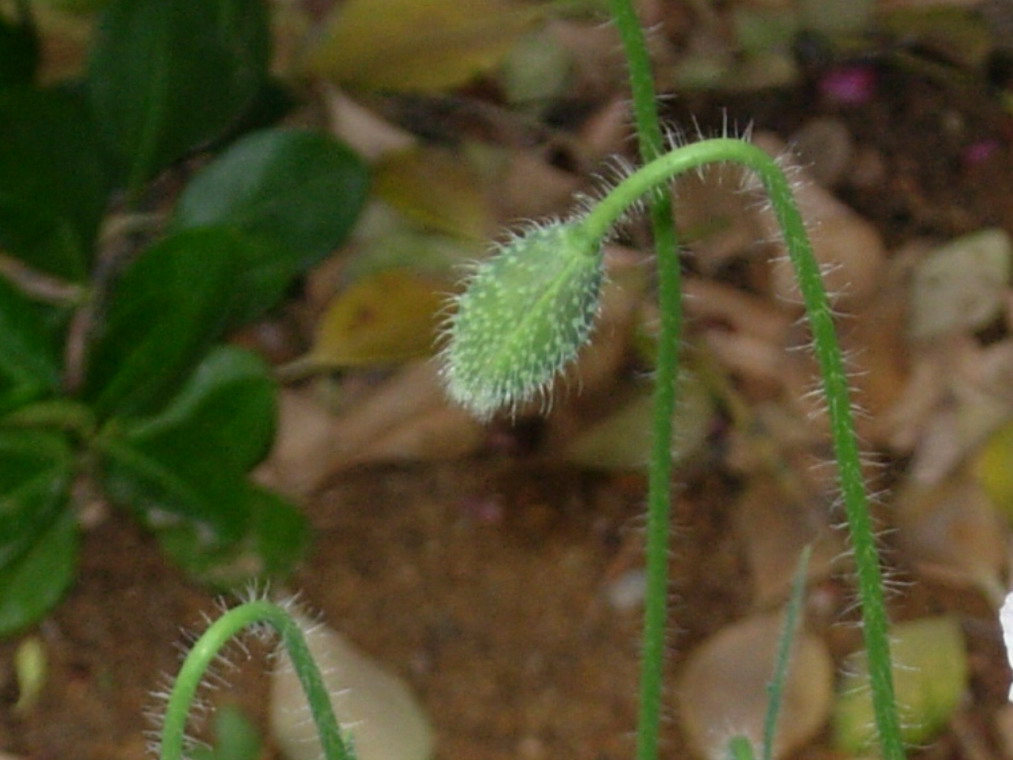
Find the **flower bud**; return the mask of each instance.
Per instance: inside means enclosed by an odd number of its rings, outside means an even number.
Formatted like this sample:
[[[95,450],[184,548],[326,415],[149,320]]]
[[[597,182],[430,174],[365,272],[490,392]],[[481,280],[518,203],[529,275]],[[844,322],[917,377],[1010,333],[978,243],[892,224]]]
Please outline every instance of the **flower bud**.
[[[450,318],[447,332],[449,341],[442,353],[444,376],[450,396],[480,419],[486,419],[504,407],[515,413],[518,406],[547,390],[556,374],[570,362],[588,339],[598,310],[603,273],[601,241],[590,237],[579,222],[557,222],[534,229],[504,245],[494,256],[478,265],[464,293],[456,299],[456,311]]]

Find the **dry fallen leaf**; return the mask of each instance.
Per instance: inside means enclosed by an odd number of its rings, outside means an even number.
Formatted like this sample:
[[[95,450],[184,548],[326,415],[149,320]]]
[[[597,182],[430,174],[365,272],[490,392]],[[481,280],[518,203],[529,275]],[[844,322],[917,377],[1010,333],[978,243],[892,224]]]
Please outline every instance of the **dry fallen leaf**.
[[[299,364],[316,369],[399,363],[409,359],[427,355],[432,352],[440,313],[446,302],[445,288],[404,269],[383,271],[362,278],[336,296],[319,322],[311,351]]]
[[[728,740],[735,735],[745,736],[756,746],[760,745],[768,703],[767,685],[773,677],[775,658],[783,624],[782,614],[763,614],[743,620],[720,631],[692,653],[678,682],[676,694],[680,709],[679,714],[688,737],[698,753],[705,758],[726,758]],[[816,734],[828,716],[832,694],[833,665],[825,646],[819,638],[801,631],[796,634],[774,747],[774,757],[783,757],[796,750]]]
[[[320,670],[337,719],[341,726],[349,728],[354,741],[355,755],[362,760],[428,760],[432,753],[433,737],[429,721],[405,683],[361,652],[333,629],[300,616],[300,624],[305,632],[307,644]],[[274,736],[289,760],[312,760],[322,756],[320,741],[298,678],[287,654],[281,654],[272,675],[271,700],[271,724]]]
[[[609,469],[643,469],[648,463],[652,445],[653,393],[647,388],[573,439],[562,454],[564,460],[587,467]],[[709,432],[713,413],[713,406],[704,386],[694,375],[685,374],[680,385],[674,427],[678,441],[673,448],[673,461],[680,462],[697,451]]]
[[[754,598],[757,605],[766,606],[782,602],[787,598],[797,567],[797,558],[808,544],[814,549],[808,565],[808,578],[817,578],[828,574],[835,559],[841,555],[843,548],[839,534],[833,530],[829,522],[830,515],[821,502],[802,504],[787,494],[773,477],[754,474],[736,504],[736,527],[744,545],[754,588]]]
[[[1004,592],[1003,576],[1007,562],[1007,551],[1002,522],[997,511],[981,487],[965,475],[957,475],[940,484],[929,487],[910,486],[899,494],[894,506],[895,524],[899,548],[920,573],[946,583],[977,588],[998,605]]]
[[[931,618],[923,618],[899,624],[891,628],[891,650],[895,691],[900,714],[903,740],[908,744],[923,744],[931,740],[945,727],[967,687],[969,665],[963,635],[959,621],[950,615]],[[851,754],[867,753],[875,739],[875,733],[867,666],[863,653],[855,653],[845,666],[834,711],[834,743],[838,749]]]
[[[333,429],[333,437],[328,448],[328,474],[349,467],[373,461],[427,461],[459,458],[475,451],[484,439],[484,427],[462,409],[448,405],[436,362],[424,361],[406,365],[367,396],[343,412]]]
[[[348,0],[336,6],[327,24],[325,34],[309,54],[307,67],[311,72],[331,77],[340,83],[353,88],[405,91],[435,91],[459,86],[496,65],[544,11],[531,6],[519,6],[499,0]]]
[[[494,220],[481,178],[465,156],[438,148],[426,147],[388,154],[375,166],[374,191],[379,197],[413,221],[429,229],[470,239],[485,240],[492,231]]]
[[[997,317],[1005,305],[1005,295],[1010,275],[1013,245],[1008,234],[1000,229],[988,229],[961,237],[933,251],[915,270],[911,290],[911,320],[909,328],[913,338],[925,339],[959,331],[980,329]]]

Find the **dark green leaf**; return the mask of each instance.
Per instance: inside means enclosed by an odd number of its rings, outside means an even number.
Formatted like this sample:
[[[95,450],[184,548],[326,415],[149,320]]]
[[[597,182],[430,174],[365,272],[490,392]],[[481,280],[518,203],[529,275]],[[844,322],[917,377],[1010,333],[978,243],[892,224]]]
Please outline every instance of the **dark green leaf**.
[[[0,572],[0,636],[5,636],[36,621],[46,614],[58,601],[73,580],[77,563],[79,540],[78,527],[71,511],[63,511],[46,532],[41,535],[29,552],[22,557],[20,561]]]
[[[195,747],[192,753],[193,760],[257,760],[261,755],[262,741],[253,721],[245,715],[241,709],[234,705],[226,704],[216,711],[214,723],[215,744],[213,748],[207,747]]]
[[[293,506],[276,494],[248,483],[244,492],[251,519],[247,532],[241,539],[230,546],[219,548],[210,547],[190,525],[182,524],[160,532],[159,536],[164,549],[182,566],[195,576],[220,588],[234,588],[249,582],[252,578],[283,577],[290,573],[305,551],[308,535],[305,519]]]
[[[72,454],[63,435],[44,431],[0,428],[0,571],[19,561],[49,527],[63,508],[72,473]]]
[[[0,637],[35,621],[52,607],[72,580],[77,550],[77,527],[72,513],[65,506],[72,473],[72,453],[60,434],[37,431],[0,429],[0,570]]]
[[[134,443],[116,438],[112,431],[107,431],[98,443],[103,459],[102,485],[112,501],[132,511],[150,527],[159,529],[184,528],[192,533],[195,541],[203,551],[214,552],[233,544],[247,531],[250,520],[243,473],[230,465],[228,457],[191,448],[192,440],[178,430],[168,430],[164,434]]]
[[[194,149],[226,132],[251,106],[266,77],[270,43],[266,6],[259,0],[116,0],[102,13],[88,71],[90,98],[106,145],[117,160],[123,180],[134,194],[147,179]]]
[[[289,574],[301,558],[307,547],[309,535],[305,518],[294,506],[276,493],[256,486],[251,486],[251,496],[253,507],[252,552],[260,558],[262,575],[283,577]]]
[[[60,386],[59,353],[51,328],[53,309],[33,302],[5,280],[0,277],[0,414],[52,393]]]
[[[235,301],[237,272],[245,254],[243,241],[223,229],[205,229],[182,232],[167,238],[142,253],[123,274],[116,286],[97,340],[90,353],[83,398],[92,402],[99,414],[137,415],[154,412],[173,395],[226,327]]]
[[[0,87],[14,84],[29,83],[34,79],[39,57],[39,47],[35,28],[27,18],[16,21],[8,20],[0,11]]]
[[[324,135],[300,130],[278,129],[261,132],[244,138],[194,178],[179,199],[171,225],[176,229],[220,225],[243,232],[250,240],[262,241],[263,245],[248,247],[249,256],[238,286],[246,295],[246,306],[237,315],[237,321],[248,320],[275,303],[295,276],[322,259],[343,241],[359,214],[368,189],[368,171],[363,161],[346,146]]]
[[[127,423],[125,438],[135,445],[171,436],[183,439],[185,446],[197,457],[227,460],[236,470],[245,471],[258,463],[267,452],[273,439],[276,412],[275,393],[276,387],[267,367],[259,357],[245,350],[231,346],[222,346],[213,350],[196,369],[178,394],[157,416]]]
[[[16,86],[0,90],[0,246],[32,266],[49,274],[80,281],[87,275],[97,232],[105,208],[109,184],[100,157],[96,139],[87,111],[77,98],[67,92]]]

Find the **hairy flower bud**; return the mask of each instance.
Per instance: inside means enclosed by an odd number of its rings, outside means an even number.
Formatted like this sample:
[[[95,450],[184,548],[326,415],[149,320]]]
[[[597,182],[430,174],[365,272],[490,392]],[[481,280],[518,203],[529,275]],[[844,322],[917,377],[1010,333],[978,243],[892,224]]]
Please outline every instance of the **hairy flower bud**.
[[[443,371],[449,395],[481,419],[486,419],[506,407],[512,411],[548,388],[554,378],[587,342],[598,310],[603,273],[601,241],[590,237],[579,222],[559,222],[536,228],[502,246],[496,254],[478,266],[463,294],[456,299],[456,310],[449,320],[447,345],[443,352]]]

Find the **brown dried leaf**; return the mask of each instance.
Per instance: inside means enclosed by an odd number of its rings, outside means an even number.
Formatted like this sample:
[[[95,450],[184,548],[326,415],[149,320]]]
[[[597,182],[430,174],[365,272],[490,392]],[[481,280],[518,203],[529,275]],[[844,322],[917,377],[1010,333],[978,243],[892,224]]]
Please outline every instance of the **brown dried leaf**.
[[[759,747],[768,703],[767,685],[773,677],[775,657],[783,625],[782,614],[765,614],[752,617],[729,626],[709,639],[691,654],[676,689],[682,723],[691,743],[700,755],[707,758],[726,758],[727,741],[733,736],[743,735]],[[795,639],[774,748],[774,757],[782,757],[796,750],[811,738],[825,722],[831,705],[833,665],[824,643],[816,637],[800,631]]]
[[[736,509],[736,528],[744,544],[754,587],[754,597],[758,605],[766,606],[786,600],[797,566],[797,559],[806,545],[813,545],[813,550],[808,567],[808,576],[812,578],[824,575],[830,571],[832,561],[841,554],[843,547],[838,535],[832,531],[828,521],[829,514],[821,502],[811,508],[792,498],[770,477],[754,476],[739,499]]]
[[[486,239],[493,226],[494,219],[481,178],[464,156],[436,148],[418,148],[386,155],[376,166],[374,177],[374,190],[379,197],[413,221],[429,229],[471,239]]]
[[[1006,544],[1002,520],[984,490],[967,475],[959,475],[931,488],[910,486],[898,496],[894,510],[899,547],[919,572],[938,581],[958,586],[971,586],[979,589],[998,605],[1002,598],[1005,586],[1002,580],[1007,560]]]

